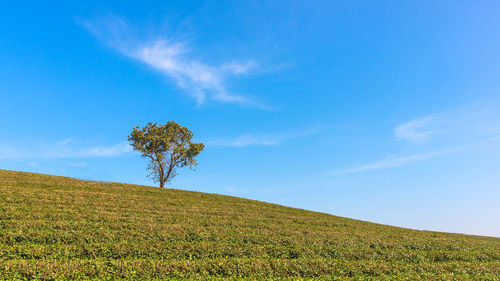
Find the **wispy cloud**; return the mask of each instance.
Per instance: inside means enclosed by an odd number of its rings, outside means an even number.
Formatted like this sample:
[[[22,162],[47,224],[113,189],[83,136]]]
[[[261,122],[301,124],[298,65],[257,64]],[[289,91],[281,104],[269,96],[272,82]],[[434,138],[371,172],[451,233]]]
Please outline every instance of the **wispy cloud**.
[[[413,143],[423,143],[427,141],[431,136],[439,133],[440,131],[439,129],[429,128],[435,120],[435,116],[428,116],[421,118],[417,119],[398,125],[394,130],[395,137],[400,140],[404,140],[409,141]]]
[[[491,144],[497,144],[500,139],[500,115],[495,106],[477,104],[452,110],[436,113],[411,120],[397,125],[394,129],[394,134],[397,140],[403,140],[419,146],[412,146],[413,149],[422,150],[413,154],[398,156],[390,156],[371,162],[350,168],[331,171],[322,174],[327,175],[339,175],[378,170],[402,166],[444,155],[484,147]]]
[[[337,170],[328,172],[323,174],[334,175],[338,175],[377,170],[402,166],[417,162],[438,156],[448,154],[460,150],[457,148],[450,149],[437,151],[425,153],[420,153],[409,155],[397,157],[391,157],[380,160],[370,163],[347,169],[343,170]]]
[[[120,143],[108,146],[95,146],[85,147],[77,146],[74,141],[70,139],[64,140],[52,143],[41,143],[35,144],[29,147],[21,147],[4,144],[0,144],[0,160],[38,159],[67,158],[84,158],[107,157],[117,156],[132,151],[131,146],[127,143]]]
[[[258,67],[257,63],[253,61],[248,61],[244,62],[233,62],[222,65],[222,69],[227,71],[235,75],[247,74]]]
[[[400,124],[395,127],[394,132],[396,139],[410,142],[416,144],[423,144],[443,138],[448,138],[454,140],[460,140],[476,138],[486,138],[492,135],[496,135],[500,133],[500,116],[495,106],[487,105],[472,105],[456,109],[437,113],[417,118]]]
[[[163,37],[150,40],[141,39],[125,20],[115,16],[107,16],[109,17],[94,21],[83,21],[82,24],[95,36],[99,39],[128,57],[135,59],[157,70],[173,81],[179,87],[196,99],[199,105],[207,100],[214,100],[219,102],[240,104],[267,109],[271,108],[255,101],[246,96],[232,92],[228,90],[227,81],[232,77],[247,74],[257,69],[257,62],[250,60],[234,61],[221,65],[213,65],[202,62],[191,55],[187,42]]]
[[[222,146],[235,147],[258,146],[272,146],[277,145],[285,141],[305,137],[310,136],[318,133],[321,131],[318,129],[309,129],[292,133],[288,133],[265,135],[247,134],[235,137],[229,138],[214,138],[206,142],[208,146]]]

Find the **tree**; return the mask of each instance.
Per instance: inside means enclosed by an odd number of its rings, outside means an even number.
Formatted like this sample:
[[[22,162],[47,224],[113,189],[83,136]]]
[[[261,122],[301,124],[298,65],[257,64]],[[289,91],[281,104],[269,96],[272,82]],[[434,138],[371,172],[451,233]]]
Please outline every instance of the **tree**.
[[[176,168],[187,166],[192,169],[198,164],[194,158],[204,149],[204,143],[192,143],[193,134],[190,130],[180,125],[173,121],[169,121],[164,125],[149,122],[144,128],[135,127],[130,135],[128,139],[135,150],[140,152],[143,158],[151,159],[147,169],[151,170],[150,177],[162,187],[173,178],[177,175]]]

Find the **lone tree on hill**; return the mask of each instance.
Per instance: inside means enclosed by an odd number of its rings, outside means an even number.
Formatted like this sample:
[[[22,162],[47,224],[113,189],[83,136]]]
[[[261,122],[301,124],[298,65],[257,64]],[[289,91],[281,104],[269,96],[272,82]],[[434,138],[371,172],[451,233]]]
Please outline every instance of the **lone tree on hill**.
[[[130,135],[128,139],[135,150],[141,152],[142,157],[151,159],[147,169],[151,170],[150,177],[162,187],[173,178],[177,175],[176,168],[188,166],[192,169],[198,164],[194,158],[204,149],[204,143],[194,143],[191,141],[193,134],[190,130],[180,125],[173,121],[169,121],[164,125],[149,122],[144,128],[135,127]]]

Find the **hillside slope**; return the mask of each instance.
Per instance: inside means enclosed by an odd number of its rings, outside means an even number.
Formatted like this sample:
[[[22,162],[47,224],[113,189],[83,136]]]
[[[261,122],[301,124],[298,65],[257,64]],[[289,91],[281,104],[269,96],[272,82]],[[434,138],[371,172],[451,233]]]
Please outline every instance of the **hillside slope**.
[[[114,183],[85,181],[69,178],[0,170],[0,279],[144,279],[204,279],[245,278],[252,279],[309,278],[314,279],[338,277],[348,279],[428,279],[432,280],[467,279],[498,280],[500,275],[500,239],[492,238],[411,230],[349,219],[335,216],[233,197],[178,190]]]

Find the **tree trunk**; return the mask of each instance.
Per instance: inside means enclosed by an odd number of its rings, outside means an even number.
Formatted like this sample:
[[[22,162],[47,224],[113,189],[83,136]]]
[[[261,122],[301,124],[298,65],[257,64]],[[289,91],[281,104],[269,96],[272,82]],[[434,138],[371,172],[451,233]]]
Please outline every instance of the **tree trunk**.
[[[170,163],[168,171],[166,177],[163,177],[165,183],[168,180],[170,176],[174,166],[173,160],[173,156],[171,156],[170,161]],[[164,185],[160,186],[163,187],[163,186]],[[163,174],[163,171],[162,172]]]
[[[172,170],[172,167],[170,167],[166,176],[164,179],[165,183],[169,178]]]
[[[164,185],[166,181],[166,178],[165,177],[163,167],[160,171],[160,187],[163,188],[164,188]]]
[[[158,170],[159,175],[160,187],[163,188],[164,188],[165,180],[166,182],[165,178],[163,164],[162,166],[161,161],[158,161],[159,171]]]

